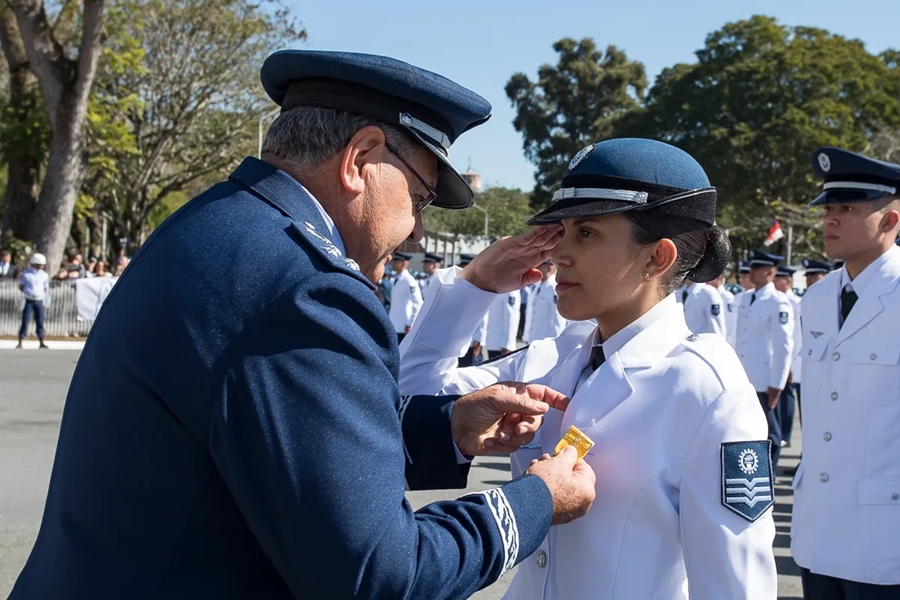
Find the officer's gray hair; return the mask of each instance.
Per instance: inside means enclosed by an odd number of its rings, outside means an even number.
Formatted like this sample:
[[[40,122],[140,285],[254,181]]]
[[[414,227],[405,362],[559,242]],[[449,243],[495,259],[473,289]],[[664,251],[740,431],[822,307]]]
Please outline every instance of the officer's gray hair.
[[[271,124],[262,147],[262,155],[268,154],[290,163],[301,169],[312,168],[326,161],[345,148],[354,134],[365,126],[377,126],[384,132],[386,140],[394,149],[405,155],[426,150],[409,135],[397,126],[390,125],[373,118],[357,115],[334,109],[315,107],[297,107],[283,113]]]

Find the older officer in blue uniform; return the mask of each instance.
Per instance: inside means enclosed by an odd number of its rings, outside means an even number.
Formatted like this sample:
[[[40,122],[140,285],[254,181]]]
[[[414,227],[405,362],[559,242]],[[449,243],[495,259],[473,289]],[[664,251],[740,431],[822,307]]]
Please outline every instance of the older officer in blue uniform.
[[[900,165],[881,162],[838,148],[821,148],[812,155],[815,174],[824,180],[823,193],[810,204],[825,208],[822,217],[826,255],[845,261],[842,268],[825,276],[802,296],[804,456],[793,483],[792,554],[800,569],[806,600],[883,600],[900,598],[900,389],[900,343],[896,334],[900,317],[900,249],[893,244],[900,227]]]
[[[789,376],[793,345],[793,312],[787,297],[776,289],[773,282],[777,271],[776,267],[784,258],[780,256],[753,249],[749,255],[750,267],[749,279],[751,287],[742,294],[738,315],[736,338],[736,350],[751,382],[755,388],[768,422],[772,453],[772,466],[776,468],[780,454],[781,432],[776,410],[780,395],[786,385]]]
[[[564,407],[559,395],[543,387],[497,386],[462,397],[400,397],[397,384],[399,360],[395,331],[372,290],[389,253],[405,240],[422,238],[421,210],[430,203],[454,209],[472,205],[473,193],[444,156],[448,146],[464,131],[486,120],[491,106],[481,97],[437,75],[389,58],[347,53],[285,51],[269,57],[261,70],[265,90],[283,109],[265,139],[262,161],[249,157],[224,181],[186,204],[152,234],[106,301],[71,380],[42,526],[34,548],[11,599],[328,598],[464,598],[493,581],[537,548],[551,525],[585,514],[593,495],[593,472],[570,451],[534,464],[525,476],[486,492],[428,506],[414,513],[404,498],[404,490],[465,485],[465,455],[513,449],[528,441],[546,405],[530,398],[542,397]]]

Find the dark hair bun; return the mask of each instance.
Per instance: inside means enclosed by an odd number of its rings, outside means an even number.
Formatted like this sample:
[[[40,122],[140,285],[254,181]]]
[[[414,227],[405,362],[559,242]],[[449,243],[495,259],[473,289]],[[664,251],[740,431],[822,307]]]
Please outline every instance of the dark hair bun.
[[[687,278],[692,281],[702,283],[708,282],[716,278],[723,273],[728,264],[732,253],[731,245],[725,230],[715,224],[709,230],[703,257],[699,261],[697,265],[687,273]]]

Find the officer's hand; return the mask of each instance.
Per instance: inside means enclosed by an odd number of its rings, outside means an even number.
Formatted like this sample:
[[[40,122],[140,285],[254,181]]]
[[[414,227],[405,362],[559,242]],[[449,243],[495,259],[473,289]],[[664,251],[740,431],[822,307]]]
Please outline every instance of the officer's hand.
[[[408,334],[411,330],[411,326],[406,326],[405,329],[405,333]]]
[[[562,394],[543,385],[512,382],[502,382],[461,397],[454,403],[451,419],[451,428],[453,440],[464,455],[471,456],[485,455],[492,452],[510,453],[531,442],[535,433],[542,423],[544,414],[551,408],[565,410],[570,400]]]
[[[473,356],[479,356],[481,353],[481,343],[476,341],[472,343],[472,350]]]
[[[505,238],[496,242],[477,255],[462,271],[459,276],[481,289],[497,293],[504,293],[516,290],[541,280],[541,272],[535,268],[545,261],[560,241],[561,225],[550,225],[537,227],[522,235]]]
[[[779,401],[779,398],[782,390],[768,386],[767,390],[768,398],[768,402],[770,409],[775,409]]]
[[[509,354],[511,352],[509,349],[505,348],[501,348],[500,353],[501,357],[503,355]]]
[[[595,498],[596,477],[592,468],[582,460],[578,460],[577,452],[573,446],[567,446],[554,457],[546,453],[538,460],[532,460],[526,473],[536,475],[546,483],[552,495],[554,507],[552,525],[567,523],[587,514]]]

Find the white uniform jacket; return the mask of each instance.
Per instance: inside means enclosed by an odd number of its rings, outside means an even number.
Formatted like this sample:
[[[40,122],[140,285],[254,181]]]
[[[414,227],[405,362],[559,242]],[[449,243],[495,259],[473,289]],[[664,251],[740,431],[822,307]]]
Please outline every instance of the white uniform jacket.
[[[735,312],[734,300],[735,302],[735,295],[730,292],[724,285],[720,285],[716,290],[720,295],[723,301],[724,312],[725,316],[725,336],[731,345],[733,337],[733,332],[736,326]]]
[[[809,288],[802,298],[803,374],[802,392],[804,437],[802,462],[794,479],[794,503],[792,525],[792,553],[797,564],[822,574],[869,584],[900,585],[900,338],[897,333],[900,322],[900,249],[894,247],[854,279],[854,285],[868,279],[844,325],[838,329],[841,271],[833,272]]]
[[[423,304],[423,298],[418,283],[407,269],[395,277],[392,290],[389,317],[397,333],[405,333],[407,327],[412,326]]]
[[[488,331],[485,345],[488,350],[498,351],[503,349],[516,350],[516,338],[520,316],[520,307],[521,303],[519,291],[498,295],[492,303],[488,315]]]
[[[593,322],[572,322],[559,337],[539,341],[524,349],[478,367],[456,369],[456,357],[478,317],[476,306],[486,312],[495,295],[479,290],[450,271],[441,271],[441,285],[427,301],[419,321],[401,346],[400,393],[465,393],[505,380],[543,383],[573,398],[566,413],[551,410],[534,442],[512,455],[513,477],[525,471],[531,459],[552,451],[565,430],[573,423],[597,443],[585,459],[597,472],[597,497],[589,514],[575,522],[554,527],[539,549],[522,563],[505,597],[514,600],[589,598],[593,600],[686,599],[689,586],[691,600],[775,600],[777,592],[777,576],[772,547],[775,531],[771,510],[764,510],[753,523],[723,506],[721,443],[767,439],[767,425],[755,394],[733,350],[718,335],[691,335],[684,322],[682,310],[671,295],[638,320],[647,324],[629,339],[576,389],[597,332]]]
[[[433,274],[419,281],[420,290],[422,293],[423,299],[427,295],[427,291],[430,285],[434,282],[435,278],[434,274]]]
[[[706,283],[694,283],[675,292],[675,298],[683,305],[686,324],[691,332],[698,334],[703,333],[714,333],[725,337],[726,333],[725,314],[727,310],[721,296],[716,289]]]
[[[789,301],[785,295],[776,290],[772,282],[757,291],[748,290],[743,293],[738,314],[735,348],[750,380],[757,392],[766,392],[768,387],[784,389],[790,369],[793,345],[793,311]]]
[[[790,289],[786,294],[793,311],[793,334],[792,339],[793,347],[792,352],[791,371],[792,383],[801,384],[802,362],[800,354],[802,347],[801,318],[801,298]]]
[[[559,335],[567,324],[567,320],[560,315],[557,307],[558,297],[556,290],[556,279],[554,274],[537,284],[529,296],[526,311],[526,322],[523,337],[525,341],[530,342]]]
[[[730,317],[726,319],[726,338],[729,344],[734,348],[736,348],[736,334],[738,326],[739,316],[739,312],[743,296],[747,291],[741,291],[736,294],[733,297],[730,313],[729,312]]]

